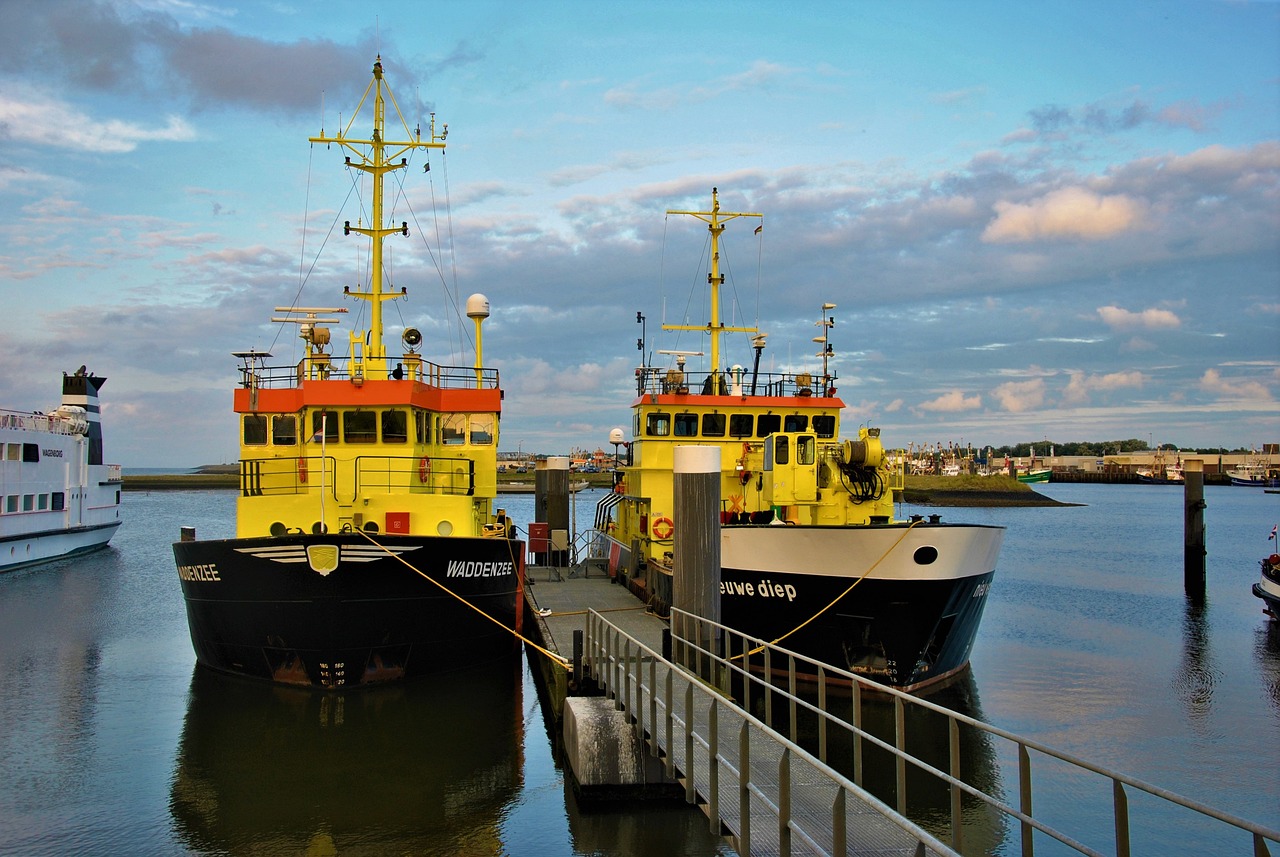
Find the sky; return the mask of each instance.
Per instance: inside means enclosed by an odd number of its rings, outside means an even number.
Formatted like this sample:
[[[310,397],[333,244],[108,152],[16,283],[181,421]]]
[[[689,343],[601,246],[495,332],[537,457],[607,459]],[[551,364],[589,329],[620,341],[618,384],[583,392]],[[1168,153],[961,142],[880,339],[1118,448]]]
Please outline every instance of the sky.
[[[365,283],[367,247],[334,225],[369,214],[338,150],[307,141],[350,120],[379,54],[407,126],[448,123],[447,149],[416,158],[389,186],[392,222],[411,221],[411,236],[388,239],[393,284],[409,296],[385,305],[389,348],[405,325],[421,329],[427,360],[470,366],[473,328],[462,307],[476,291],[490,299],[482,353],[505,387],[501,450],[566,455],[572,448],[609,449],[609,429],[628,426],[642,329],[649,361],[662,364],[661,349],[706,350],[703,334],[663,333],[660,325],[707,322],[707,227],[667,210],[705,210],[716,187],[723,209],[764,215],[731,221],[724,237],[723,318],[769,333],[762,369],[814,371],[822,304],[836,303],[831,333],[845,436],[878,425],[888,446],[1136,439],[1186,448],[1280,443],[1280,4],[1273,2],[688,2],[265,2],[0,0],[0,294],[0,408],[23,411],[56,407],[60,373],[83,365],[109,379],[102,392],[106,458],[127,467],[191,467],[239,458],[231,393],[239,377],[232,351],[269,350],[286,366],[300,357],[296,330],[269,322],[277,305],[351,306],[341,288]],[[750,365],[749,342],[741,335],[724,342],[724,363]]]

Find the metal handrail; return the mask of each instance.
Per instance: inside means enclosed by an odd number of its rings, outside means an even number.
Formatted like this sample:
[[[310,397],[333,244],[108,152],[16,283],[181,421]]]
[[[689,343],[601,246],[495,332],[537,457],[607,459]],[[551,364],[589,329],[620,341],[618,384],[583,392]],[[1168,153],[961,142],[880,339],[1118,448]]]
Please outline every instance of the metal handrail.
[[[658,757],[660,743],[665,747],[665,762],[669,775],[675,778],[674,742],[678,725],[684,749],[686,801],[696,803],[695,753],[703,753],[710,782],[704,791],[711,832],[719,833],[725,821],[720,804],[720,777],[722,769],[738,780],[739,822],[736,850],[745,857],[752,854],[751,806],[764,806],[776,819],[780,854],[791,854],[793,839],[799,839],[814,852],[823,855],[846,854],[846,807],[849,794],[874,808],[915,843],[915,854],[959,855],[927,831],[884,804],[853,781],[749,713],[738,708],[721,693],[616,626],[592,608],[587,616],[584,655],[597,681],[607,688],[618,706],[634,717],[637,736],[650,735],[649,754]],[[792,813],[791,764],[803,764],[823,777],[834,790],[825,824]],[[782,749],[775,782],[756,778],[750,755],[750,738],[754,729]],[[724,754],[719,729],[720,709],[732,709],[732,716],[741,720],[736,738],[738,763]],[[708,705],[706,733],[699,731],[694,722],[695,697]],[[675,707],[677,680],[683,683],[683,708]],[[657,672],[660,663],[666,673],[660,683]],[[644,663],[649,665],[647,685],[644,674]]]
[[[1023,857],[1034,855],[1033,831],[1038,831],[1085,855],[1102,855],[1063,833],[1035,819],[1031,811],[1031,750],[1111,780],[1116,855],[1126,857],[1130,854],[1127,786],[1251,834],[1255,857],[1270,855],[1266,842],[1280,843],[1280,831],[1213,808],[1134,777],[1104,767],[848,671],[818,661],[674,607],[671,611],[673,645],[691,649],[700,674],[716,665],[743,680],[743,707],[750,708],[752,684],[760,685],[765,698],[766,723],[772,727],[772,695],[778,693],[788,701],[791,740],[795,740],[799,707],[817,716],[819,724],[819,760],[826,761],[827,723],[833,723],[855,736],[854,783],[862,786],[862,740],[895,756],[898,810],[906,813],[905,765],[909,764],[951,786],[951,843],[960,849],[960,791],[970,795],[1019,822]],[[959,779],[959,723],[1012,744],[1017,750],[1019,807],[1013,807]],[[947,718],[951,772],[945,772],[905,752],[904,712],[908,704]],[[861,728],[862,693],[894,699],[895,744],[888,743]],[[853,723],[827,711],[827,690],[832,678],[851,687]],[[797,694],[797,663],[811,668],[804,673],[817,676],[818,705]],[[786,661],[787,690],[767,678],[785,672],[773,664],[778,657]],[[759,655],[763,665],[763,678],[746,667],[747,655]],[[723,655],[697,643],[697,639],[722,639]],[[735,638],[741,642],[738,656],[733,656]],[[687,631],[691,626],[697,635],[691,639]]]

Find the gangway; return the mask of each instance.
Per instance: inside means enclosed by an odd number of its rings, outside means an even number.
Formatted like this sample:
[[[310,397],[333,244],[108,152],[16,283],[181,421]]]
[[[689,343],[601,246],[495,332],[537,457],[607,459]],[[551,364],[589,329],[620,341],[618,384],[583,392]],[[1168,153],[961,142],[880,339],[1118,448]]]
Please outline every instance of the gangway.
[[[670,653],[657,652],[591,609],[586,622],[583,666],[629,718],[648,753],[661,760],[670,776],[684,785],[686,799],[707,813],[712,832],[725,834],[740,855],[965,855],[963,815],[976,804],[998,815],[1016,836],[1021,857],[1033,857],[1038,844],[1094,857],[1131,855],[1129,796],[1152,798],[1176,827],[1190,818],[1215,827],[1213,834],[1228,851],[1270,857],[1269,844],[1280,844],[1280,831],[1223,812],[1116,771],[1112,771],[918,697],[906,694],[678,609],[672,609]],[[1099,777],[1110,786],[1109,852],[1081,841],[1101,834],[1092,828],[1074,836],[1034,815],[1032,798],[1033,760],[1064,765],[1078,774]],[[1016,760],[1017,807],[965,780],[962,769],[962,733],[972,741],[1003,744],[1005,755]],[[947,771],[907,752],[907,723],[922,713],[946,719]],[[946,790],[948,809],[927,819],[929,828],[908,818],[907,790],[924,776]],[[868,750],[892,759],[894,806],[884,803],[866,788]],[[893,741],[876,736],[863,721],[870,700],[893,706]],[[840,771],[830,763],[830,749],[836,736],[853,745],[852,771]],[[806,736],[816,733],[816,749],[800,745],[801,720],[807,722]],[[815,677],[810,688],[800,689],[807,676]],[[1000,853],[1014,853],[1011,842]]]

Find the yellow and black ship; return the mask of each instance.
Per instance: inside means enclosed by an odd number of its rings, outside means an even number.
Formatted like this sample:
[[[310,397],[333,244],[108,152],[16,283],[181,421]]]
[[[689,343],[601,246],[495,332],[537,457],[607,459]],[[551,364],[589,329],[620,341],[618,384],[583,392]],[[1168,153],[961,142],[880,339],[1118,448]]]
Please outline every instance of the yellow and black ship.
[[[665,330],[701,332],[708,341],[704,350],[657,352],[673,359],[668,366],[643,364],[635,371],[636,391],[625,464],[619,468],[615,492],[602,500],[596,519],[608,532],[612,570],[645,582],[649,595],[668,598],[674,536],[681,524],[673,514],[675,448],[684,444],[719,447],[721,463],[721,618],[726,626],[899,688],[918,689],[954,676],[966,667],[995,570],[1003,527],[945,523],[935,517],[895,520],[893,488],[901,487],[902,469],[887,452],[877,428],[861,426],[853,438],[841,439],[842,400],[838,397],[831,336],[834,304],[823,304],[818,337],[820,365],[812,370],[759,371],[766,338],[756,327],[726,326],[720,318],[721,243],[727,222],[760,214],[723,211],[713,188],[710,211],[668,211],[707,222],[710,235],[710,321],[704,326],[664,325]],[[745,364],[724,365],[722,337],[739,334],[752,354]],[[700,371],[690,364],[691,357],[707,360]]]
[[[345,166],[370,182],[370,209],[343,230],[369,239],[369,286],[342,290],[368,312],[367,327],[348,332],[345,355],[335,354],[331,331],[347,307],[277,306],[278,321],[298,331],[304,344],[301,361],[273,366],[271,353],[253,350],[236,353],[243,366],[233,400],[240,433],[240,489],[235,539],[181,541],[173,545],[197,660],[214,669],[295,684],[343,689],[492,660],[519,650],[524,545],[493,504],[497,493],[497,453],[503,393],[497,371],[482,366],[481,327],[490,307],[483,294],[469,297],[465,310],[476,326],[474,366],[442,365],[424,359],[420,332],[407,326],[400,335],[401,353],[389,355],[384,342],[382,304],[408,292],[384,278],[383,243],[388,236],[409,233],[408,223],[392,223],[382,190],[386,175],[407,168],[412,154],[444,147],[448,127],[409,130],[388,88],[379,59],[359,107],[339,133],[310,139],[347,152]],[[387,127],[387,104],[393,105],[401,127]],[[368,137],[352,132],[373,113]]]

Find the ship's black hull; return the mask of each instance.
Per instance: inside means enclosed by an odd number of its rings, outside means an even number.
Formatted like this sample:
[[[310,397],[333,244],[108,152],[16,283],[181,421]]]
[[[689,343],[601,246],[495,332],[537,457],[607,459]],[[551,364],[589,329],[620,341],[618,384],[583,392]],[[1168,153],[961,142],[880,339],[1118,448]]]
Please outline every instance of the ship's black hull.
[[[220,671],[286,683],[338,689],[399,680],[492,660],[518,650],[522,599],[523,542],[505,539],[379,535],[376,545],[357,532],[332,535],[294,535],[272,538],[177,542],[173,546],[198,663]]]

